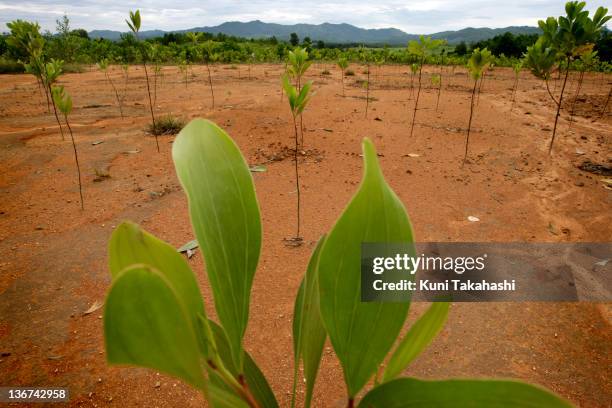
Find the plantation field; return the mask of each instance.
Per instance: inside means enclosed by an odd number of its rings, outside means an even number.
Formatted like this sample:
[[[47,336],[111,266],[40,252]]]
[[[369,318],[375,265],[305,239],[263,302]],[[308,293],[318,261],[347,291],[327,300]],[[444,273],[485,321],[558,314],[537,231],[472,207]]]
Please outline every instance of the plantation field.
[[[418,241],[517,242],[612,241],[612,190],[603,180],[612,178],[612,114],[602,112],[612,81],[612,76],[586,72],[570,129],[568,117],[578,81],[571,74],[552,156],[547,155],[556,108],[542,81],[522,71],[514,106],[511,101],[514,74],[510,68],[495,68],[487,74],[473,114],[468,163],[462,163],[473,82],[462,68],[443,67],[440,102],[436,111],[437,87],[430,85],[430,75],[440,73],[440,66],[425,66],[413,137],[410,133],[413,104],[409,66],[371,66],[368,114],[365,118],[364,66],[350,65],[356,76],[346,76],[343,98],[340,71],[332,64],[317,63],[307,72],[315,93],[303,115],[304,149],[300,156],[303,246],[289,247],[284,240],[295,234],[295,199],[292,117],[279,81],[284,65],[213,65],[212,72],[216,107],[212,109],[206,66],[192,66],[186,80],[177,67],[164,66],[157,83],[155,110],[158,119],[168,114],[187,120],[201,116],[213,120],[233,137],[251,166],[262,165],[266,170],[253,172],[263,223],[263,248],[251,298],[251,317],[244,344],[265,373],[282,406],[290,406],[293,361],[291,327],[295,295],[317,239],[330,228],[356,190],[362,171],[360,140],[367,135],[376,145],[385,177],[407,208]],[[84,313],[104,299],[110,283],[106,247],[112,230],[123,220],[134,220],[148,231],[178,247],[193,239],[185,197],[176,178],[170,153],[174,135],[159,136],[160,151],[145,130],[150,121],[143,67],[130,66],[122,119],[113,92],[103,72],[93,68],[61,76],[58,83],[71,93],[74,105],[70,119],[81,162],[85,210],[81,211],[72,148],[69,140],[62,141],[57,124],[32,75],[0,75],[0,384],[70,387],[72,406],[120,406],[195,407],[204,404],[202,395],[179,381],[145,369],[108,367],[105,357],[100,308]],[[412,364],[408,374],[424,378],[471,377],[517,378],[545,386],[582,407],[606,407],[612,399],[612,309],[609,304],[571,303],[464,303],[451,306],[448,322],[430,348]],[[315,407],[334,400],[339,408],[345,403],[342,370],[327,343],[315,392]],[[214,311],[200,251],[189,260],[197,274],[210,314]],[[123,92],[121,67],[113,66],[108,73]],[[409,320],[425,311],[427,304],[414,303]],[[551,91],[559,93],[561,82],[551,81]]]

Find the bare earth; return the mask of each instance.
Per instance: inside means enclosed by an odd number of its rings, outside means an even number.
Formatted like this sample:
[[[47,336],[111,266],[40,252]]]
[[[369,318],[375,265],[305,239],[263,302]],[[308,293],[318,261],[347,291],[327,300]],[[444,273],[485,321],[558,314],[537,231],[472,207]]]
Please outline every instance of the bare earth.
[[[360,142],[365,135],[375,141],[386,178],[408,208],[418,241],[610,241],[612,237],[612,192],[599,180],[606,177],[577,169],[584,160],[611,165],[612,118],[609,113],[597,121],[612,78],[589,74],[576,107],[576,121],[569,130],[567,113],[562,114],[552,158],[546,155],[554,117],[553,104],[540,81],[523,72],[514,109],[511,113],[512,70],[497,68],[485,81],[473,122],[469,163],[461,167],[471,87],[463,69],[445,68],[439,110],[435,110],[436,90],[429,86],[429,75],[440,68],[427,66],[413,137],[409,137],[412,112],[407,67],[372,68],[370,112],[364,119],[365,90],[354,81],[365,77],[362,67],[352,66],[357,75],[346,79],[346,97],[342,97],[339,71],[328,63],[331,77],[320,77],[321,63],[310,69],[316,93],[304,115],[306,151],[300,162],[303,193],[304,247],[288,248],[282,242],[295,231],[295,197],[292,161],[282,154],[292,147],[293,127],[286,99],[280,99],[280,65],[253,65],[250,80],[247,67],[216,66],[213,71],[216,105],[213,111],[204,67],[195,67],[187,89],[176,67],[165,67],[157,90],[156,115],[170,113],[186,119],[205,117],[215,121],[235,139],[250,164],[265,164],[267,172],[253,174],[263,217],[264,241],[259,268],[254,282],[246,346],[265,372],[282,406],[288,406],[292,379],[291,324],[294,297],[316,239],[330,228],[359,184],[362,168]],[[82,315],[94,302],[103,300],[109,285],[106,248],[111,231],[123,220],[132,220],[177,247],[193,238],[187,212],[186,199],[179,186],[170,157],[172,136],[160,136],[161,154],[156,152],[154,139],[144,131],[149,119],[142,67],[131,67],[124,119],[120,117],[111,88],[100,71],[63,75],[60,81],[74,97],[72,123],[84,173],[85,212],[80,210],[71,142],[62,140],[53,115],[48,113],[32,75],[0,75],[0,386],[69,386],[72,406],[201,407],[201,396],[176,380],[146,369],[108,367],[105,360],[100,309],[89,315]],[[548,387],[582,407],[609,407],[612,400],[612,307],[608,304],[484,303],[453,305],[447,326],[429,349],[408,369],[407,375],[425,378],[492,377],[518,378]],[[316,389],[315,406],[343,406],[345,391],[339,366],[328,344]],[[202,254],[198,252],[190,261],[198,276],[209,310],[213,310],[210,291],[204,275]],[[410,322],[428,305],[413,304]],[[124,87],[117,67],[111,73],[120,89]],[[573,80],[566,95],[573,95],[577,83]],[[96,172],[111,176],[95,182]],[[469,215],[479,217],[481,222],[468,222]]]

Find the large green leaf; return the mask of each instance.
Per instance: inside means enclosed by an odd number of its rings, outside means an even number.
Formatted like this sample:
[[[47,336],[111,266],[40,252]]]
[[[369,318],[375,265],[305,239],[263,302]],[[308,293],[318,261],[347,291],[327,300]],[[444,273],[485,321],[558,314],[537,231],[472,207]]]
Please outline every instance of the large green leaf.
[[[212,122],[201,119],[194,119],[180,132],[173,145],[173,158],[179,179],[187,194],[192,224],[205,258],[207,272],[213,292],[216,310],[222,325],[227,334],[233,358],[240,371],[242,366],[242,339],[248,322],[250,291],[260,252],[261,242],[261,226],[259,209],[250,171],[237,146],[227,134]]]
[[[432,341],[445,324],[450,304],[446,302],[435,302],[430,307],[418,320],[410,329],[400,343],[390,359],[383,376],[383,381],[388,381],[398,376]]]
[[[359,189],[324,242],[319,259],[319,281],[321,314],[325,327],[335,351],[341,362],[350,397],[354,397],[371,377],[393,344],[405,320],[410,303],[362,303],[360,299],[361,279],[360,275],[361,261],[361,243],[366,242],[390,242],[397,243],[413,241],[412,229],[404,207],[398,198],[384,180],[372,142],[366,138],[363,143],[365,169],[363,179]]]
[[[104,314],[104,330],[107,358],[110,364],[131,364],[151,368],[177,377],[202,390],[205,381],[200,366],[200,354],[195,333],[185,308],[178,298],[176,292],[165,277],[155,269],[144,265],[135,265],[123,271],[114,279],[106,300]]]
[[[409,378],[400,378],[381,385],[369,391],[357,407],[362,408],[413,408],[417,407],[456,408],[490,407],[511,408],[537,408],[572,407],[570,403],[553,394],[547,390],[518,381],[504,380],[461,380],[425,381]]]
[[[293,332],[294,360],[294,381],[299,371],[300,360],[303,360],[304,374],[306,380],[305,407],[310,407],[313,391],[326,337],[326,333],[320,316],[319,297],[317,270],[320,251],[325,237],[321,237],[310,259],[305,276],[301,283],[295,303],[294,309]]]
[[[249,405],[242,399],[233,392],[229,391],[225,388],[214,385],[209,383],[208,390],[208,395],[210,399],[209,403],[215,408],[249,408]]]
[[[257,365],[248,352],[244,352],[244,378],[253,396],[259,403],[262,408],[278,408],[278,404],[274,395],[265,377]],[[221,327],[210,319],[209,324],[214,337],[218,353],[225,367],[236,377],[240,374],[232,360],[228,341],[226,335]],[[228,393],[234,391],[227,389]]]
[[[199,318],[206,315],[200,290],[195,276],[184,258],[170,245],[143,230],[136,224],[129,222],[124,222],[113,231],[109,245],[109,265],[111,274],[114,280],[122,270],[135,264],[143,264],[150,265],[166,278],[171,287],[175,290],[179,299],[188,311],[193,328],[199,328]],[[199,344],[203,353],[206,355],[206,343],[203,332],[197,329]]]

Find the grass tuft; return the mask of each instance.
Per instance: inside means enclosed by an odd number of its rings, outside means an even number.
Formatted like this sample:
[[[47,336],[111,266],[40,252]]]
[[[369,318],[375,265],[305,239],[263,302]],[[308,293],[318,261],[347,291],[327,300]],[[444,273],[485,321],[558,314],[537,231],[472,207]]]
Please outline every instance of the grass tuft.
[[[147,131],[152,134],[157,136],[162,135],[174,135],[180,132],[185,125],[185,121],[183,119],[175,117],[171,115],[167,115],[156,119],[155,124],[155,128],[151,123],[148,127]]]

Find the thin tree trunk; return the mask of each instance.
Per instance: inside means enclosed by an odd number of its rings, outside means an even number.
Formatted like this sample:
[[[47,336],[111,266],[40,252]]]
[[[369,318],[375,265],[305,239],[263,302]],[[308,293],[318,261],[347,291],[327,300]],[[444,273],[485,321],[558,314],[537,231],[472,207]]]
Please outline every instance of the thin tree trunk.
[[[295,149],[294,153],[295,167],[296,193],[297,191],[297,233],[295,238],[300,238],[300,212],[301,200],[299,180],[298,157],[298,140],[297,123],[295,115],[293,115],[294,130],[295,140]]]
[[[70,126],[69,123],[67,115],[64,115],[65,121],[70,133],[72,143],[73,147],[75,160],[77,168],[78,179],[79,191],[80,197],[81,209],[84,210],[84,201],[83,197],[82,188],[81,174],[77,151],[75,140]]]
[[[438,109],[440,97],[442,85],[442,77],[440,73],[440,81],[438,89],[436,105],[436,111],[437,113]]]
[[[512,112],[514,104],[515,104],[517,88],[518,86],[518,75],[517,77],[516,75],[515,80],[512,93],[512,99],[511,108],[510,112]]]
[[[603,117],[605,113],[610,99],[612,94],[612,87],[611,87],[601,112],[599,118],[603,118]]]
[[[470,133],[473,114],[474,102],[474,97],[476,92],[476,88],[478,83],[478,80],[474,80],[474,85],[471,96],[470,113],[469,119],[466,139],[465,150],[462,166],[462,168],[467,159],[468,150]]]
[[[365,118],[367,118],[368,109],[369,103],[369,95],[370,75],[370,68],[369,64],[366,64],[367,69],[367,73],[366,92],[366,101]]]
[[[63,142],[65,139],[65,138],[62,125],[61,124],[57,111],[57,108],[55,102],[51,96],[51,100],[55,117],[60,129],[61,136]],[[49,83],[47,90],[48,89],[48,94],[52,95],[51,86]]]
[[[344,78],[345,74],[344,73],[344,69],[342,69],[342,96],[345,97]]]
[[[113,90],[115,94],[118,105],[122,119],[124,118],[124,116],[122,108],[122,103],[119,97],[118,92],[114,84],[107,71],[105,71],[105,76],[106,74],[107,79],[111,85]]]
[[[575,106],[581,90],[584,75],[584,71],[581,71],[580,74],[577,86],[576,92],[574,96],[570,112],[570,117],[569,122],[570,120],[569,126],[570,130],[573,122],[573,118],[575,110]]]
[[[563,96],[567,81],[569,72],[569,59],[567,60],[567,66],[563,83],[559,99],[559,102],[557,106],[557,110],[554,123],[553,132],[549,148],[549,155],[551,155],[556,133],[557,126],[561,108],[563,100]]]
[[[418,103],[420,96],[422,77],[422,68],[424,60],[422,57],[419,69],[418,87],[415,102],[412,121],[411,126],[410,137],[412,137],[416,116],[417,111],[418,107]]]
[[[206,61],[206,65],[208,73],[209,81],[209,85],[211,93],[212,103],[212,109],[214,109],[215,108],[214,95],[212,80],[212,78],[210,68],[208,61]]]
[[[143,65],[145,73],[146,80],[147,86],[147,91],[150,107],[150,112],[152,120],[152,123],[153,127],[152,127],[156,143],[156,145],[158,153],[160,152],[160,149],[158,141],[157,131],[155,119],[154,114],[154,107],[152,99],[151,94],[150,84],[148,74],[146,63],[147,62],[143,61]]]

